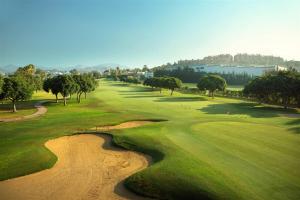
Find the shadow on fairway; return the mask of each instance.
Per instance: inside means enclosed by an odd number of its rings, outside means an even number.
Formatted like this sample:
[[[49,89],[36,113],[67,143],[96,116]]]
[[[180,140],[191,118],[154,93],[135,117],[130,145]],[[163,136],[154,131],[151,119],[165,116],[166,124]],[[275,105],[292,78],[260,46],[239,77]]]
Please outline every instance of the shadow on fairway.
[[[280,113],[281,114],[285,114],[289,113],[289,114],[293,113],[297,113],[297,109],[286,109],[279,107],[270,106],[266,106],[255,103],[227,103],[223,104],[212,104],[206,107],[197,110],[199,110],[204,112],[207,114],[221,114],[236,115],[240,115],[242,114],[257,118],[264,118],[269,117],[267,118],[274,117],[278,117]]]
[[[161,95],[133,95],[129,96],[125,96],[124,98],[154,98],[161,97]]]
[[[131,87],[130,90],[125,91],[121,90],[117,91],[120,93],[127,93],[129,94],[141,92],[152,92],[157,90],[153,90],[150,88],[136,87]]]
[[[109,85],[112,85],[110,86],[121,87],[126,87],[130,85],[126,83],[113,83]]]
[[[164,97],[160,98],[156,100],[153,101],[157,102],[184,102],[199,101],[206,101],[207,99],[203,97]]]
[[[295,119],[295,120],[287,122],[286,124],[288,125],[295,126],[288,129],[288,130],[294,133],[299,134],[300,134],[300,119]]]

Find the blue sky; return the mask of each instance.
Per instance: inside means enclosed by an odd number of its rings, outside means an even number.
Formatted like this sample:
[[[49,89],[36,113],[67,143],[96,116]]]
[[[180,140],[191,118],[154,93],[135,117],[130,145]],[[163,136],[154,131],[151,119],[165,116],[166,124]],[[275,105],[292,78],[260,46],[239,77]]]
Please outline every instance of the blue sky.
[[[108,1],[91,0],[0,0],[0,66],[11,64],[22,65],[30,63],[50,67],[77,65],[95,65],[103,63],[116,63],[128,66],[141,66],[145,64],[154,66],[183,59],[195,59],[210,55],[225,53],[257,53],[280,56],[289,59],[300,59],[300,1],[294,0],[285,1],[267,0],[181,0],[113,0]]]

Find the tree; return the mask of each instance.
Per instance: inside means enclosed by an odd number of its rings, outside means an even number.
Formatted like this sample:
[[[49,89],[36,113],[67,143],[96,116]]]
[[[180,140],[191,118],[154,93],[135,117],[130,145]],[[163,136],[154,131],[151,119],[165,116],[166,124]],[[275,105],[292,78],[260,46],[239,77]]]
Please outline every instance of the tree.
[[[29,65],[23,67],[19,67],[15,73],[17,76],[17,74],[28,75],[33,76],[35,74],[36,70],[35,66],[33,64],[29,64]]]
[[[4,82],[4,78],[0,73],[0,94],[1,94],[3,90],[2,91],[3,87],[2,89]]]
[[[0,73],[0,101],[4,100],[5,98],[3,91],[4,78]]]
[[[17,112],[16,106],[16,102],[19,101],[23,100],[27,100],[31,98],[33,92],[33,88],[20,76],[12,76],[14,77],[4,78],[3,91],[4,97],[8,99],[12,102],[13,106],[13,112]]]
[[[101,73],[98,71],[95,70],[89,73],[95,78],[93,79],[100,79],[101,77]]]
[[[57,76],[57,77],[59,88],[59,93],[63,96],[64,102],[64,106],[68,105],[67,104],[67,97],[73,93],[74,93],[76,85],[77,84],[70,75],[61,75]]]
[[[73,77],[74,81],[78,84],[77,97],[77,102],[80,103],[81,101],[81,96],[84,92],[86,99],[86,93],[93,91],[97,86],[97,82],[93,76],[89,74],[85,74],[81,75],[74,75]]]
[[[246,96],[255,98],[261,102],[272,103],[277,103],[283,105],[286,109],[293,101],[295,104],[299,104],[300,96],[299,92],[300,90],[300,73],[293,71],[283,71],[268,73],[261,77],[258,77],[245,86],[243,92]]]
[[[76,69],[71,69],[69,72],[73,75],[79,75],[80,74],[78,70]]]
[[[270,90],[266,89],[268,88],[266,79],[262,77],[257,77],[248,84],[245,86],[243,91],[244,95],[251,97],[253,97],[257,99],[261,102],[267,101],[267,99],[269,95]]]
[[[50,91],[55,95],[56,99],[56,103],[58,103],[58,95],[60,91],[60,89],[59,80],[57,76],[50,78],[48,78],[44,81],[43,86],[44,91],[45,91],[49,93]]]
[[[163,78],[164,86],[164,88],[170,89],[171,91],[171,97],[175,88],[181,88],[182,84],[181,80],[174,77],[167,77]]]
[[[209,92],[209,97],[210,95],[213,99],[214,97],[214,93],[217,89],[218,90],[224,91],[227,85],[225,79],[217,75],[208,75],[201,78],[197,85],[198,89],[203,91],[208,90]]]

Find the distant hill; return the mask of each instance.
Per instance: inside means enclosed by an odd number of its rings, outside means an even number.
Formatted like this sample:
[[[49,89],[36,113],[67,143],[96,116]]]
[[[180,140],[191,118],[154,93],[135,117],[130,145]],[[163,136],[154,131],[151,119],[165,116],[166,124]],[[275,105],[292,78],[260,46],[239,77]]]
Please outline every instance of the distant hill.
[[[77,69],[78,71],[85,72],[94,71],[94,70],[102,72],[110,68],[117,68],[115,67],[125,68],[125,66],[123,65],[118,64],[114,63],[106,63],[102,64],[96,65],[95,66],[77,65],[65,67],[56,66],[52,66],[48,67],[36,65],[37,68],[40,68],[46,70],[54,70],[65,71],[69,71],[72,69]],[[0,72],[6,73],[7,74],[15,72],[20,66],[19,66],[11,64],[10,65],[0,66]]]
[[[7,73],[11,73],[15,72],[18,68],[18,66],[14,65],[10,64],[12,65],[8,65],[2,66],[0,68],[0,72]]]
[[[237,54],[233,56],[229,54],[219,54],[221,55],[209,56],[205,57],[202,59],[178,60],[180,61],[173,63],[175,64],[168,63],[154,68],[154,70],[163,68],[166,69],[172,69],[180,67],[192,67],[204,65],[213,66],[242,66],[249,67],[253,66],[258,67],[264,67],[277,65],[284,66],[290,68],[294,68],[298,70],[300,69],[300,61],[286,60],[280,57],[264,55],[256,54]]]

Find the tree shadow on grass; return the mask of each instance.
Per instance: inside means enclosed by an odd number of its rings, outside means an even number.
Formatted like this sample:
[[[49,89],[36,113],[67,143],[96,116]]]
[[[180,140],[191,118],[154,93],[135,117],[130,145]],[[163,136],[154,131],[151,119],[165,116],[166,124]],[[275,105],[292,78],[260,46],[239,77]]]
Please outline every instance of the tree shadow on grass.
[[[124,98],[154,98],[161,97],[161,95],[133,95],[129,96],[125,96]]]
[[[288,129],[288,130],[297,134],[300,134],[300,118],[298,119],[296,119],[288,122],[285,124],[289,125],[294,126]]]
[[[153,101],[157,102],[185,102],[200,101],[206,101],[207,99],[203,97],[162,97],[156,100]]]
[[[126,87],[130,85],[127,83],[112,83],[109,85],[117,87]]]
[[[257,118],[264,118],[277,117],[281,114],[292,114],[297,113],[297,109],[286,109],[279,107],[271,106],[267,106],[256,103],[226,103],[224,104],[212,104],[206,107],[199,109],[199,110],[204,112],[207,114],[219,114],[238,115],[242,115],[242,114]]]

